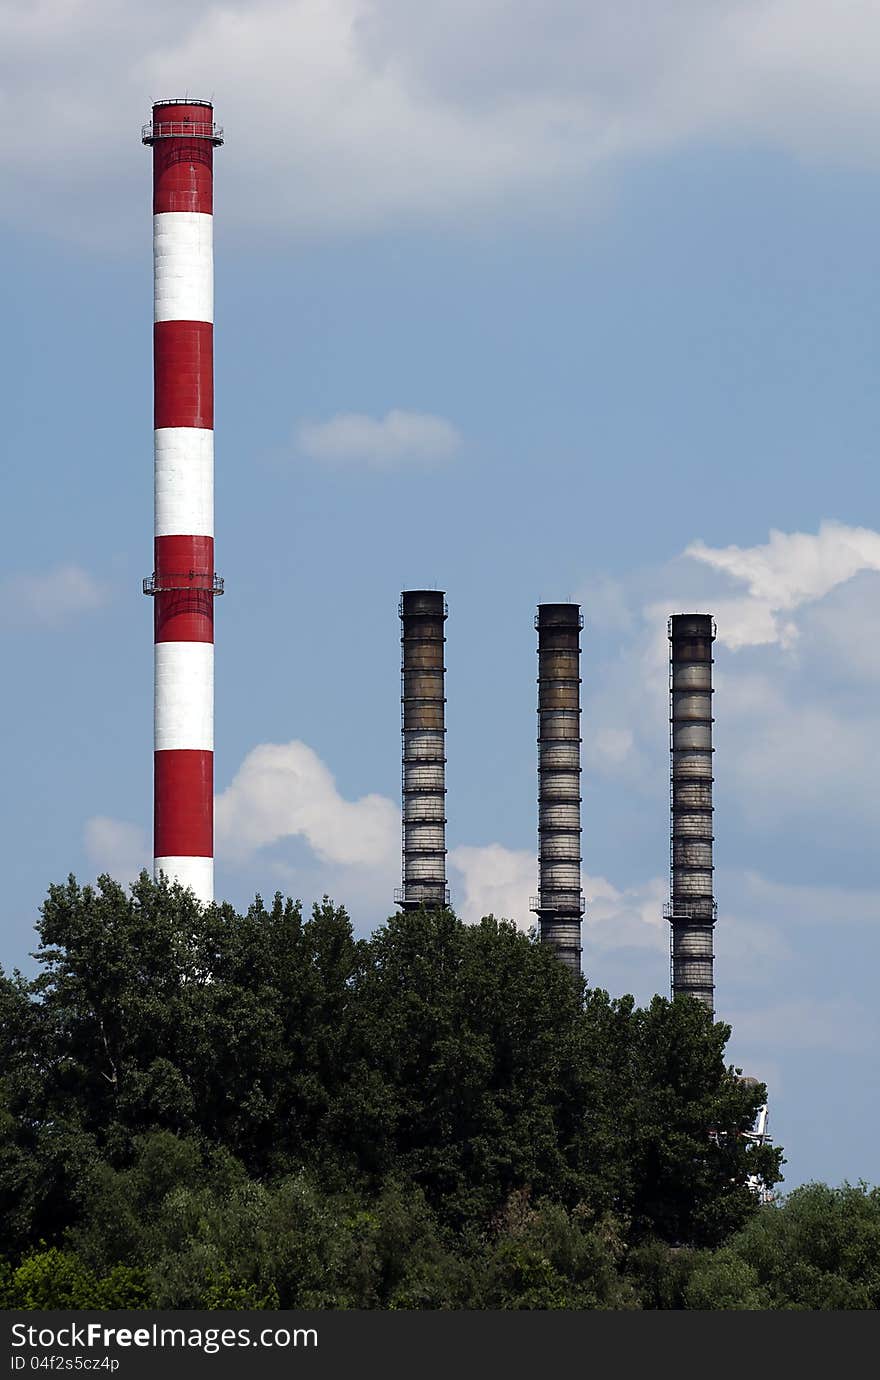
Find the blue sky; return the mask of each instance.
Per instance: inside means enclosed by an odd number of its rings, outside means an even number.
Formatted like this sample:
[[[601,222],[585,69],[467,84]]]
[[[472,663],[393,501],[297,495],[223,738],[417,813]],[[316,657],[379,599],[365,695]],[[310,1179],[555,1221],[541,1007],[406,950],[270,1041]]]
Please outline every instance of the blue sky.
[[[216,159],[217,563],[228,584],[217,617],[217,891],[238,904],[279,887],[309,900],[329,890],[365,933],[387,913],[399,870],[399,590],[434,584],[448,591],[448,839],[453,900],[468,919],[493,908],[526,926],[535,877],[535,603],[574,597],[584,603],[585,971],[596,984],[645,999],[667,987],[666,613],[693,606],[716,612],[717,1004],[734,1025],[733,1057],[770,1083],[772,1128],[788,1152],[788,1180],[878,1178],[877,974],[880,957],[878,806],[880,515],[878,511],[876,71],[880,17],[865,4],[791,0],[679,0],[646,24],[637,5],[510,0],[446,4],[443,25],[401,0],[328,0],[177,7],[52,0],[5,10],[0,22],[0,82],[9,121],[19,93],[47,93],[3,149],[0,309],[7,495],[0,555],[0,617],[6,638],[3,964],[27,964],[35,913],[49,881],[108,869],[127,879],[150,857],[152,610],[138,589],[152,562],[150,166],[138,134],[152,98],[212,94],[228,140]]]

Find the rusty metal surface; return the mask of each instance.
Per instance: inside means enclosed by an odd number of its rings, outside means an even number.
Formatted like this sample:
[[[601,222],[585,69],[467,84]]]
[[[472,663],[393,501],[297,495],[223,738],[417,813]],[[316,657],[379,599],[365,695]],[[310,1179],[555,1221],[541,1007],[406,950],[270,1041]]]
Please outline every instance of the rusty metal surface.
[[[538,774],[539,896],[531,898],[530,907],[538,914],[541,941],[552,945],[561,961],[579,975],[581,968],[581,921],[585,909],[581,889],[580,632],[584,623],[578,604],[541,604],[534,621],[538,634]]]
[[[446,882],[445,811],[445,669],[444,660],[446,601],[442,591],[414,590],[402,592],[399,607],[401,623],[402,803],[402,843],[403,865],[402,887],[395,891],[395,902],[405,909],[448,906],[450,897]]]
[[[714,958],[713,935],[717,909],[714,897],[713,820],[713,698],[712,675],[715,623],[710,614],[677,614],[669,618],[670,666],[670,756],[671,760],[670,899],[663,914],[671,923],[670,976],[672,996],[690,994],[714,1011]]]

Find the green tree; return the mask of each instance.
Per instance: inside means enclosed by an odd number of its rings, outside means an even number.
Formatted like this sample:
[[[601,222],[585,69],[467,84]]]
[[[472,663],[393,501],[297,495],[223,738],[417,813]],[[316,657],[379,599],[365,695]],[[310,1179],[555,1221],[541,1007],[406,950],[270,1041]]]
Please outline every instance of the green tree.
[[[470,927],[445,910],[394,916],[367,941],[355,941],[347,913],[326,899],[308,915],[278,894],[269,908],[258,898],[243,916],[227,906],[200,907],[192,895],[143,875],[128,893],[106,876],[94,887],[52,886],[39,921],[39,977],[0,976],[0,1231],[12,1261],[37,1245],[73,1250],[97,1280],[128,1264],[145,1272],[153,1297],[172,1307],[196,1307],[206,1298],[309,1299],[391,1307],[434,1298],[441,1307],[467,1296],[494,1229],[493,1224],[515,1194],[564,1213],[613,1222],[627,1247],[654,1240],[705,1247],[728,1239],[757,1209],[745,1180],[759,1168],[768,1183],[778,1176],[779,1151],[753,1148],[743,1137],[763,1090],[743,1087],[723,1058],[728,1031],[693,1001],[654,1001],[646,1011],[575,982],[549,950],[491,916]],[[525,1268],[538,1248],[527,1232],[509,1240],[501,1252]]]
[[[465,926],[448,911],[410,913],[392,918],[368,943],[356,982],[357,1016],[352,1054],[354,1079],[372,1085],[379,1112],[369,1129],[373,1139],[368,1162],[382,1177],[394,1173],[419,1185],[447,1222],[458,1227],[472,1220],[487,1221],[515,1188],[529,1183],[539,1192],[566,1190],[572,1166],[571,1134],[580,1134],[579,1117],[566,1106],[570,1096],[582,1103],[586,1076],[577,1051],[579,995],[568,974],[547,950],[531,943],[510,924],[489,917],[476,926]]]
[[[624,1095],[625,1119],[630,1146],[628,1211],[637,1235],[655,1235],[677,1244],[717,1245],[743,1225],[755,1211],[755,1199],[746,1180],[756,1174],[770,1187],[781,1179],[781,1149],[753,1144],[744,1138],[766,1096],[765,1086],[740,1083],[737,1070],[724,1064],[724,1051],[731,1027],[713,1021],[701,1004],[688,997],[670,1002],[656,996],[648,1007],[634,1013],[632,1080]]]
[[[685,1306],[690,1309],[704,1310],[763,1310],[769,1307],[768,1297],[761,1288],[756,1271],[733,1249],[723,1247],[713,1252],[701,1252],[696,1260],[694,1270],[683,1291]]]
[[[630,1309],[638,1307],[636,1295],[618,1269],[626,1251],[619,1225],[609,1215],[596,1219],[591,1211],[582,1206],[569,1213],[561,1205],[542,1201],[532,1205],[526,1193],[513,1194],[496,1220],[494,1238],[483,1267],[476,1273],[476,1307],[509,1309]]]
[[[820,1310],[859,1310],[880,1308],[880,1189],[861,1184],[834,1188],[814,1183],[798,1188],[786,1197],[782,1205],[763,1208],[730,1243],[730,1250],[751,1269],[773,1308]]]
[[[625,1264],[626,1275],[644,1310],[680,1310],[686,1307],[685,1292],[694,1270],[699,1253],[689,1248],[671,1246],[667,1243],[656,1239],[648,1239],[629,1250]]]
[[[51,1247],[28,1255],[14,1271],[7,1270],[3,1286],[3,1307],[30,1310],[64,1309],[135,1309],[149,1306],[145,1281],[141,1272],[117,1265],[106,1277],[97,1278],[74,1253]]]

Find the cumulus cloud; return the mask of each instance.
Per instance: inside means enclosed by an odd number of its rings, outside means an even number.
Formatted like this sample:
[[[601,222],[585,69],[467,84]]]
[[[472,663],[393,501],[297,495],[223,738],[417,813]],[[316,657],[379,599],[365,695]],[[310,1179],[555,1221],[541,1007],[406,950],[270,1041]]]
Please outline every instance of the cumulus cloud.
[[[873,688],[880,663],[876,649],[878,580],[880,572],[880,532],[825,520],[815,534],[771,532],[768,542],[758,546],[713,548],[701,541],[691,544],[685,554],[730,582],[747,587],[742,598],[712,597],[702,603],[716,614],[719,643],[738,653],[751,650],[751,658],[722,662],[716,680],[730,751],[725,755],[726,769],[748,823],[778,830],[785,823],[811,815],[821,823],[824,839],[843,821],[875,827],[880,818],[880,805],[874,785],[879,767],[880,718]]]
[[[603,951],[623,949],[647,949],[664,952],[668,947],[669,927],[662,914],[662,907],[668,896],[668,879],[659,877],[620,889],[602,877],[585,876],[584,885],[587,914],[585,920],[585,944]]]
[[[482,916],[491,914],[515,921],[520,929],[529,930],[537,919],[529,910],[529,899],[536,891],[536,854],[520,850],[512,850],[497,843],[484,846],[460,846],[450,850],[449,861],[461,884],[455,888],[453,900],[457,913],[469,923],[477,923]]]
[[[297,741],[286,744],[263,744],[250,751],[229,787],[215,799],[215,826],[218,861],[239,870],[249,867],[261,850],[288,839],[302,839],[325,866],[318,889],[355,887],[358,908],[374,906],[389,898],[400,861],[400,812],[389,799],[374,793],[351,802],[341,796],[329,768],[307,744]],[[482,846],[458,845],[448,853],[453,907],[470,924],[489,913],[512,920],[526,932],[537,922],[528,905],[536,890],[536,853],[494,843]],[[661,917],[666,884],[661,878],[620,890],[603,877],[584,877],[589,943],[594,951],[642,949],[660,951],[668,944],[668,929]],[[261,861],[283,885],[299,886],[306,868],[277,857]]]
[[[340,462],[363,462],[379,469],[448,459],[460,448],[461,438],[453,425],[442,417],[392,408],[382,419],[356,413],[340,414],[322,423],[305,423],[299,429],[297,439],[300,451],[315,459]]]
[[[385,881],[400,863],[400,817],[398,808],[385,797],[374,793],[350,802],[341,796],[329,768],[307,744],[297,741],[286,744],[262,744],[248,754],[229,787],[214,800],[218,856],[238,867],[248,864],[260,850],[288,838],[302,838],[320,861],[339,867],[360,869],[362,878],[371,872]],[[536,853],[494,843],[482,846],[458,845],[449,854],[454,906],[461,917],[472,924],[488,913],[513,920],[526,931],[536,922],[528,903],[536,891]],[[664,948],[667,930],[661,916],[666,884],[661,878],[620,890],[602,876],[584,877],[591,943],[600,948]],[[282,863],[285,879],[293,882],[296,873]]]
[[[46,626],[57,626],[80,614],[91,612],[106,603],[107,593],[103,586],[77,564],[65,564],[43,572],[13,574],[0,579],[0,622],[8,626],[38,624]]]
[[[450,851],[449,862],[462,881],[461,896],[456,895],[456,909],[466,921],[472,924],[488,913],[514,920],[521,929],[528,930],[537,921],[529,909],[529,900],[536,892],[537,863],[535,853],[524,850],[512,850],[498,843],[483,846],[460,846]],[[669,886],[661,877],[620,890],[604,877],[584,875],[583,884],[587,911],[584,943],[603,950],[634,948],[662,949],[668,944],[668,925],[662,920],[662,908]]]
[[[125,821],[104,816],[96,816],[87,820],[85,827],[85,847],[87,856],[97,873],[107,873],[116,880],[126,883],[135,879],[143,868],[150,866],[151,852],[146,832],[141,826]]]
[[[880,571],[880,532],[826,520],[815,534],[771,531],[768,542],[762,546],[713,548],[701,541],[690,543],[684,554],[730,577],[735,582],[748,586],[747,599],[715,601],[719,640],[733,649],[776,642],[789,647],[797,637],[797,624],[786,616],[805,604],[813,603],[863,571]]]
[[[261,744],[248,753],[230,785],[215,800],[215,824],[218,846],[230,861],[244,862],[259,850],[291,836],[304,839],[320,860],[330,863],[371,868],[387,867],[400,855],[400,813],[389,799],[373,793],[349,802],[339,792],[332,774],[316,753],[303,742],[295,740],[285,744]]]
[[[44,0],[6,5],[0,14],[0,98],[6,215],[14,219],[114,242],[120,219],[147,175],[131,143],[151,97],[187,91],[213,95],[230,134],[223,156],[225,219],[269,231],[350,231],[425,216],[457,224],[503,205],[555,208],[612,165],[694,141],[741,141],[805,154],[877,161],[872,135],[880,109],[874,57],[880,38],[880,11],[859,0],[683,0],[652,6],[633,0],[487,0],[453,0],[434,8],[396,0],[193,0],[185,7],[158,0],[145,9],[110,0]]]
[[[735,810],[738,825],[789,845],[809,829],[814,859],[862,847],[861,878],[864,882],[880,813],[876,782],[880,766],[880,716],[875,689],[880,667],[880,532],[826,520],[813,532],[771,532],[765,543],[719,547],[698,540],[663,568],[632,573],[626,584],[625,606],[639,611],[629,632],[622,621],[612,629],[614,652],[603,657],[585,690],[585,779],[609,778],[659,809],[668,751],[667,616],[674,610],[707,610],[716,616],[718,632],[715,675],[718,797]]]

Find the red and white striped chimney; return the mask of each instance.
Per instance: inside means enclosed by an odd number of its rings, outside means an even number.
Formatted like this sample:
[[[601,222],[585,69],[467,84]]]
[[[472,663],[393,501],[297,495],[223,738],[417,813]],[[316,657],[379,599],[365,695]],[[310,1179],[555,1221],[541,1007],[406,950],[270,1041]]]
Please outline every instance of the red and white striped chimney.
[[[154,596],[155,658],[154,707],[154,871],[189,887],[204,904],[213,901],[213,601],[223,588],[214,571],[213,466],[213,148],[222,142],[222,131],[214,124],[212,103],[187,99],[157,102],[141,137],[153,150],[154,290],[154,424],[155,540],[153,576],[143,582],[145,592]]]

